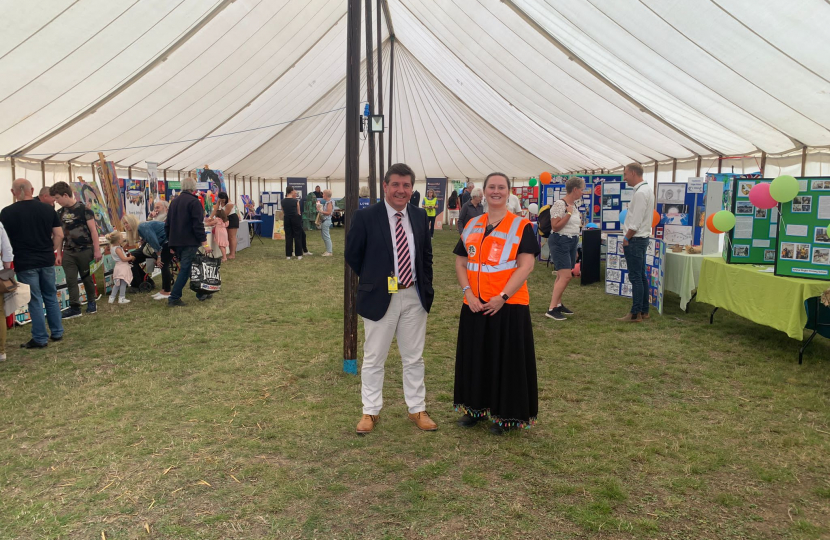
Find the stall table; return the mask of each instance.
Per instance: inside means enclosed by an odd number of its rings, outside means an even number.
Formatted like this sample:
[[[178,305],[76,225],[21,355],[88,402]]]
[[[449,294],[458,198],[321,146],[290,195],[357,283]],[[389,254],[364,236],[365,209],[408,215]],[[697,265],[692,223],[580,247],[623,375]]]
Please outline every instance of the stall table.
[[[830,285],[828,281],[781,277],[752,265],[728,265],[720,256],[710,257],[703,257],[701,268],[697,297],[698,301],[716,306],[710,317],[710,325],[718,308],[722,308],[755,322],[784,332],[793,339],[802,340],[808,318],[805,306],[807,300],[820,296]],[[804,350],[814,336],[811,336],[799,351],[799,363],[801,363]]]
[[[664,291],[670,291],[680,295],[680,308],[688,313],[688,305],[695,297],[694,291],[698,288],[701,266],[704,256],[700,254],[690,254],[683,252],[675,253],[667,250],[665,262],[665,272]]]

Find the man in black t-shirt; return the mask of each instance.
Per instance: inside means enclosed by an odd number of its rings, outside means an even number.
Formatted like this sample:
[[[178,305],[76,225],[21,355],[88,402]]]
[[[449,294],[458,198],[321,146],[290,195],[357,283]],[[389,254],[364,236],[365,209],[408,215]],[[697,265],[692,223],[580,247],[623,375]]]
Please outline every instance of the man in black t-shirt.
[[[78,280],[83,282],[87,297],[87,314],[95,314],[97,310],[95,285],[90,270],[90,264],[94,259],[97,263],[102,257],[99,244],[98,234],[93,212],[82,203],[76,201],[71,187],[65,182],[58,182],[50,188],[50,194],[61,207],[58,212],[64,235],[62,264],[66,277],[70,304],[70,308],[62,314],[63,319],[82,316]]]
[[[54,266],[62,262],[60,249],[63,242],[63,234],[57,214],[50,206],[33,199],[33,187],[27,179],[16,179],[12,185],[12,192],[16,202],[0,211],[0,221],[4,225],[14,252],[14,264],[18,281],[29,285],[31,296],[28,306],[31,322],[32,339],[20,347],[32,349],[47,347],[49,339],[60,342],[64,332],[61,320],[61,312],[57,297]],[[46,330],[47,322],[51,333],[51,339]],[[44,304],[47,311],[44,317]]]

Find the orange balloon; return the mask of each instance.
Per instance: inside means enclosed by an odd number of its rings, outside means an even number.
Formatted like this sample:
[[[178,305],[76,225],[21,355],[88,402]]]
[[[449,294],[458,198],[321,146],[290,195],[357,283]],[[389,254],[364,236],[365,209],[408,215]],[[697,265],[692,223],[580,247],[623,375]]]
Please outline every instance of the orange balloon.
[[[652,227],[655,227],[660,223],[661,219],[661,215],[655,210],[653,213]]]
[[[710,214],[706,220],[706,225],[709,231],[715,234],[721,234],[722,232],[715,228],[714,224],[713,223],[714,215],[716,214],[712,213],[714,214]]]
[[[546,185],[550,183],[552,179],[552,176],[550,172],[544,172],[540,174],[539,179],[541,183],[541,184]]]

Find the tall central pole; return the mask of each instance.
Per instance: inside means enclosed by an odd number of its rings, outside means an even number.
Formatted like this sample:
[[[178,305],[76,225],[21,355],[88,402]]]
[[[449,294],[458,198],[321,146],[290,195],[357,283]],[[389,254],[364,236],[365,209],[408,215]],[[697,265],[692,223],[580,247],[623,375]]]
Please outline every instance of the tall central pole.
[[[374,96],[374,71],[373,67],[374,63],[373,30],[372,9],[372,0],[365,0],[365,30],[367,81],[367,99],[369,106],[370,114],[376,114]],[[376,169],[376,157],[375,136],[373,131],[369,129],[368,137],[369,167],[369,184],[370,204],[375,204],[377,200]]]
[[[388,168],[391,168],[392,162],[392,138],[393,124],[394,102],[394,67],[395,65],[394,60],[395,38],[393,33],[390,37],[390,97],[389,110],[388,137]]]
[[[378,45],[377,49],[378,77],[377,75],[378,87],[377,91],[378,109],[377,115],[384,115],[383,98],[383,78],[382,55],[382,20],[381,16],[382,10],[382,0],[377,0],[377,10],[378,16],[377,33],[377,41]],[[379,189],[378,193],[382,194],[383,190],[380,187],[380,183],[385,176],[384,163],[384,140],[383,133],[380,133],[378,138],[379,164],[378,179]]]
[[[345,230],[348,235],[352,219],[358,207],[359,165],[359,148],[358,133],[360,89],[360,53],[361,7],[360,0],[348,0],[347,31],[346,143],[345,176],[346,183],[345,222]],[[344,327],[343,370],[348,373],[357,374],[357,324],[356,301],[357,276],[344,261]]]

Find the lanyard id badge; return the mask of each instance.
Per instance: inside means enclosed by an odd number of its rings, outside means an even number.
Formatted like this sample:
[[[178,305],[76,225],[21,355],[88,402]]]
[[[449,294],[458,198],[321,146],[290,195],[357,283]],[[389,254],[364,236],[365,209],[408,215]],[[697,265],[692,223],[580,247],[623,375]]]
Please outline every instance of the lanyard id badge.
[[[388,278],[388,291],[391,295],[392,294],[398,293],[398,278],[395,276],[391,276],[389,277]]]

